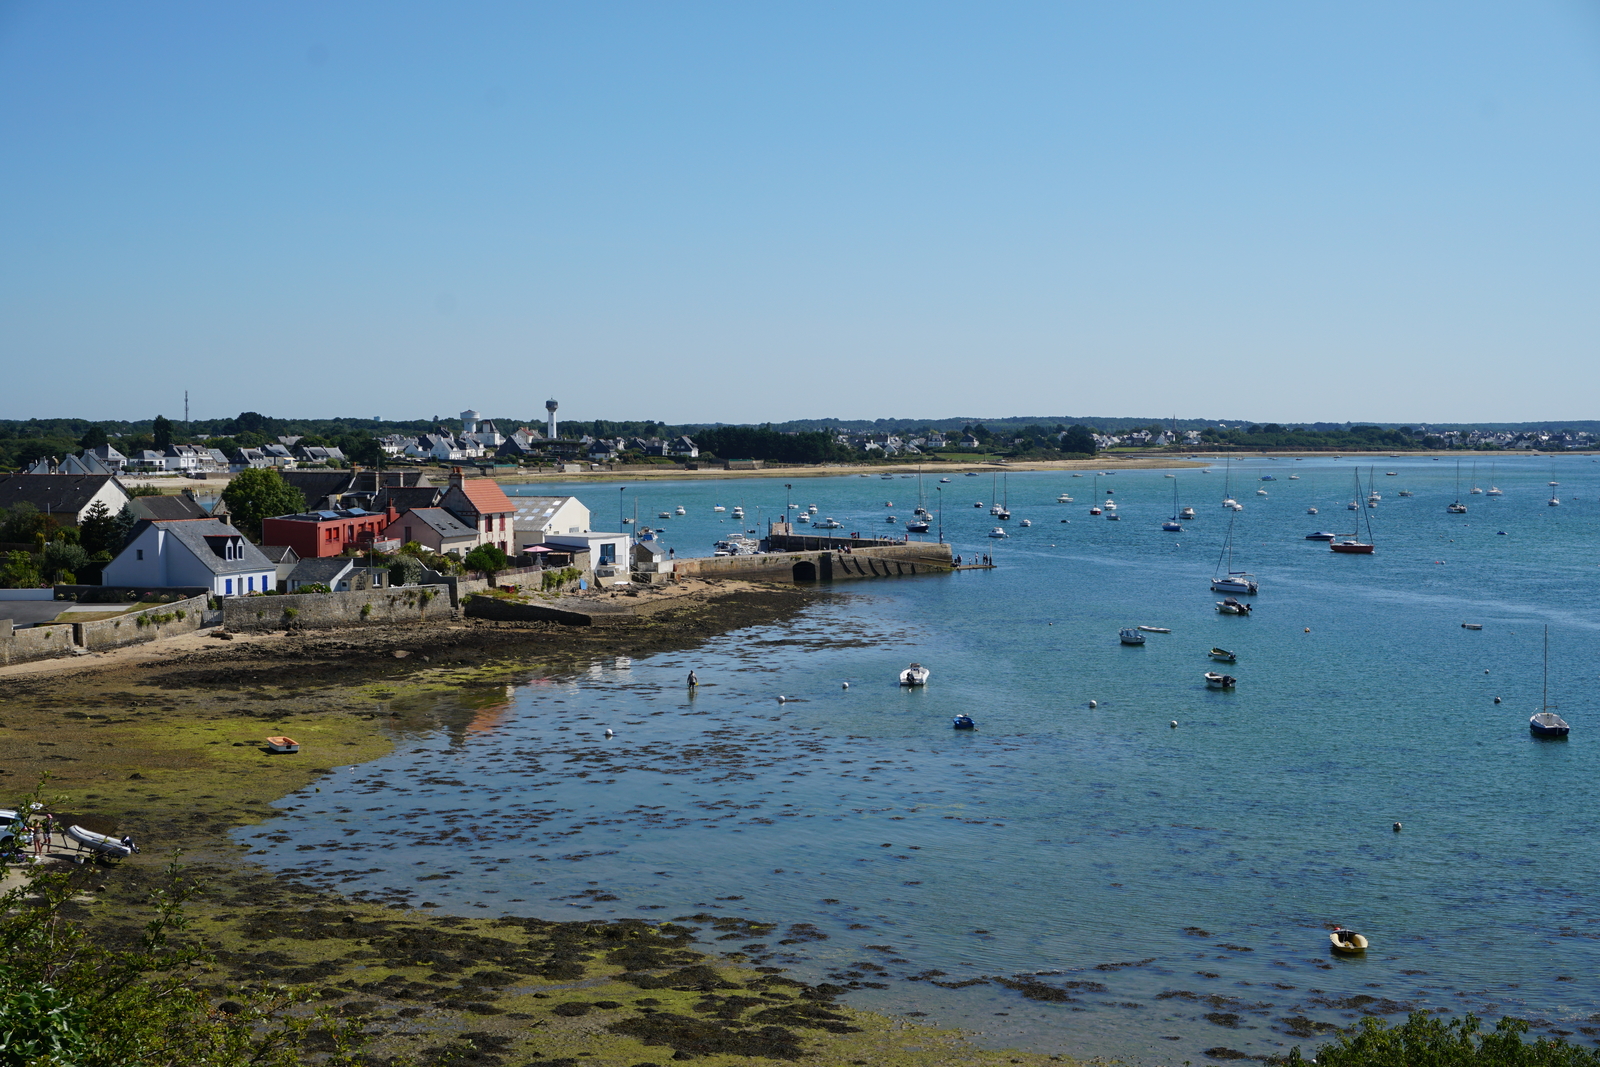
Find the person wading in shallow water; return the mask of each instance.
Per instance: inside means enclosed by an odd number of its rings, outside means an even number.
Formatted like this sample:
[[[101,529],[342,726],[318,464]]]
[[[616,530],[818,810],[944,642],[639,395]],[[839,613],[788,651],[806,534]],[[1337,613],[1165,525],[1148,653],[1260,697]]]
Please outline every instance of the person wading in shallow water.
[[[698,686],[698,680],[695,672],[692,669],[688,676],[687,683],[689,688],[694,688]]]

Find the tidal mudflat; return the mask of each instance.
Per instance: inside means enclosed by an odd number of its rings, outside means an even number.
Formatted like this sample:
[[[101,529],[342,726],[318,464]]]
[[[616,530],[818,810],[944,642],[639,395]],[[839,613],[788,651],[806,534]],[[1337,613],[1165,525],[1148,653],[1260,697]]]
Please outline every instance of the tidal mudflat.
[[[1011,477],[1011,509],[1038,521],[995,547],[999,570],[856,586],[784,623],[741,628],[696,647],[551,673],[455,702],[439,729],[370,764],[335,771],[315,796],[294,796],[274,823],[291,841],[246,837],[262,861],[344,889],[460,914],[632,916],[705,924],[713,917],[779,924],[763,935],[704,931],[738,960],[848,989],[846,1001],[979,1031],[983,1043],[1156,1061],[1280,1053],[1366,1014],[1418,1009],[1518,1015],[1576,1042],[1600,1037],[1581,977],[1595,965],[1595,818],[1583,786],[1587,734],[1557,747],[1527,737],[1527,703],[1537,699],[1540,627],[1565,628],[1569,684],[1597,664],[1578,558],[1583,519],[1532,508],[1448,524],[1449,480],[1418,462],[1402,474],[1419,496],[1384,505],[1381,553],[1354,566],[1304,538],[1305,504],[1342,491],[1350,472],[1302,463],[1304,478],[1251,501],[1235,541],[1265,585],[1252,618],[1218,616],[1206,587],[1226,525],[1207,512],[1180,538],[1159,531],[1173,491],[1158,471],[1115,478],[1125,521],[1088,523],[1041,474]],[[867,515],[882,485],[811,485],[827,512]],[[1201,678],[1213,644],[1240,652],[1238,691],[1208,692]],[[1375,943],[1365,959],[1330,958],[1325,931],[1337,922],[1363,929]],[[947,528],[971,550],[991,522],[978,508],[958,525],[946,509]],[[894,674],[913,658],[934,668],[927,691],[900,691]],[[1140,622],[1172,628],[1137,650],[1117,644],[1117,629]],[[1536,835],[1551,796],[1567,797],[1560,825]],[[974,735],[948,730],[957,711],[979,719]],[[682,681],[692,667],[705,684],[691,697]],[[697,511],[731,490],[705,487]]]

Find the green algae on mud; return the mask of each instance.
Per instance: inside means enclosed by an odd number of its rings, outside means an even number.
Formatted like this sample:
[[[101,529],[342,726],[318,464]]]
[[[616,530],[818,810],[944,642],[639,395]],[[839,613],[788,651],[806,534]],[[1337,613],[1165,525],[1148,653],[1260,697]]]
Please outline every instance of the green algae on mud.
[[[818,594],[778,589],[729,610],[599,634],[545,628],[531,634],[471,627],[293,636],[270,647],[222,648],[169,663],[0,684],[0,780],[20,796],[46,767],[56,772],[48,789],[68,796],[65,808],[138,835],[145,852],[114,869],[92,869],[73,917],[112,942],[134,938],[169,858],[181,849],[187,874],[205,885],[190,905],[191,933],[213,946],[216,964],[195,980],[222,996],[239,987],[305,986],[340,1015],[359,1020],[371,1035],[371,1064],[594,1064],[619,1067],[693,1059],[717,1066],[769,1061],[898,1065],[1048,1063],[1063,1057],[978,1050],[951,1032],[857,1011],[835,1002],[845,987],[802,984],[773,967],[750,967],[691,947],[705,926],[751,934],[748,920],[695,916],[656,925],[640,920],[557,922],[534,918],[468,918],[349,898],[300,884],[252,864],[230,831],[271,816],[275,800],[308,787],[335,766],[362,763],[390,751],[394,734],[434,727],[438,708],[493,706],[513,677],[573,671],[598,655],[631,655],[677,647],[811,603]],[[288,733],[305,745],[299,756],[269,756],[260,744],[267,733]]]

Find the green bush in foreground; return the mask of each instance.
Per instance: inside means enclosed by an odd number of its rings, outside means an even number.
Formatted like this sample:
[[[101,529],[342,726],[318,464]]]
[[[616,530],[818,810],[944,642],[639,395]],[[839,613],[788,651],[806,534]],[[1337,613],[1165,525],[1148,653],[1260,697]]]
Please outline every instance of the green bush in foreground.
[[[308,995],[288,988],[230,992],[232,999],[213,1005],[221,991],[204,989],[197,983],[209,959],[202,945],[184,936],[183,904],[194,892],[174,862],[168,869],[165,888],[152,892],[150,919],[135,944],[111,947],[89,937],[67,914],[70,900],[85,891],[88,871],[44,874],[0,896],[0,1067],[292,1067],[307,1062],[308,1043],[324,1054],[316,1062],[337,1065],[351,1064],[360,1029],[303,1007]]]
[[[1364,1018],[1357,1028],[1340,1036],[1337,1042],[1316,1050],[1314,1061],[1319,1067],[1600,1067],[1600,1051],[1572,1046],[1559,1040],[1539,1039],[1528,1045],[1521,1040],[1529,1028],[1525,1021],[1503,1017],[1492,1032],[1483,1032],[1480,1020],[1471,1014],[1450,1021],[1421,1012],[1413,1012],[1404,1024],[1392,1025],[1373,1017]],[[1282,1063],[1297,1065],[1309,1064],[1297,1046]]]

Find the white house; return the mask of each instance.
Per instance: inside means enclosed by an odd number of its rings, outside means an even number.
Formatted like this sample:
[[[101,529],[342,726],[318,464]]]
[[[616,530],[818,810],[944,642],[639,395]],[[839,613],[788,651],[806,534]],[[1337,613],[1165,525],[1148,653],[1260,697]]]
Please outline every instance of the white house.
[[[275,589],[277,566],[238,530],[220,519],[141,522],[128,546],[102,571],[102,585],[158,587],[189,586],[205,587],[218,596],[244,595]]]
[[[527,545],[540,543],[557,534],[577,534],[590,532],[591,524],[590,510],[575,496],[519,496],[511,499],[516,508],[513,522],[518,550]]]
[[[626,585],[631,583],[632,562],[629,535],[622,533],[606,533],[589,532],[576,534],[556,534],[545,539],[544,544],[552,548],[575,551],[588,551],[596,586]]]
[[[0,475],[0,509],[7,509],[23,503],[30,504],[39,512],[54,516],[60,521],[75,525],[80,524],[95,504],[104,504],[109,514],[116,515],[130,498],[117,478],[108,475],[40,474]]]

